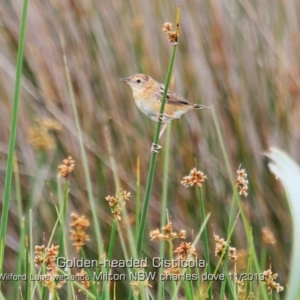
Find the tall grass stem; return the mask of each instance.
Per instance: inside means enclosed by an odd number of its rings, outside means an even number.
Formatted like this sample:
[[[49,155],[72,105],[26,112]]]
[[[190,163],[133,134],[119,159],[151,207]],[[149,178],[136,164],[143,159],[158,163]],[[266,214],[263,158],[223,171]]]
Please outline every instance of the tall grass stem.
[[[155,168],[156,165],[157,153],[153,152],[151,156],[150,165],[147,181],[144,201],[141,215],[140,219],[140,223],[137,242],[137,252],[140,256],[142,248],[142,244],[144,237],[145,228],[150,199],[153,181]],[[170,82],[176,54],[177,47],[177,43],[174,43],[171,59],[168,68],[164,91],[161,104],[160,111],[160,115],[163,114],[166,101],[166,97],[168,92],[168,89]],[[158,144],[159,139],[159,135],[161,127],[161,123],[158,121],[157,125],[153,144]],[[179,28],[181,12],[180,6],[178,6],[176,20],[177,24],[177,28]]]
[[[11,190],[12,176],[14,160],[14,155],[16,139],[17,127],[20,91],[22,70],[25,39],[25,32],[26,30],[27,18],[28,0],[24,0],[23,7],[22,17],[21,22],[20,34],[18,46],[17,64],[16,77],[16,81],[14,87],[14,95],[12,112],[12,116],[10,128],[9,146],[6,173],[4,192],[2,212],[1,220],[0,239],[0,274],[3,273],[3,265],[5,248],[8,217],[10,200]],[[0,290],[1,288],[1,282],[0,280]]]

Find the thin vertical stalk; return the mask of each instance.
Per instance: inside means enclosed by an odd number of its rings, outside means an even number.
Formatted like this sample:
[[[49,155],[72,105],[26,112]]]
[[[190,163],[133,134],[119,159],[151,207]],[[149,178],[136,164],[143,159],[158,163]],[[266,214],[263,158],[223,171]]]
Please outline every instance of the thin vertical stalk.
[[[203,235],[202,240],[204,245],[204,249],[205,253],[204,252],[205,260],[207,263],[207,273],[210,274],[211,272],[210,264],[209,251],[208,235],[207,230],[207,226],[205,226],[203,230]],[[204,201],[203,196],[202,188],[200,186],[199,188],[199,200],[200,206],[201,220],[204,220],[206,216]],[[208,299],[211,300],[212,300],[213,296],[212,295],[212,289],[209,289],[208,294]]]
[[[176,284],[174,280],[171,280],[170,283],[170,293],[173,298],[173,299],[177,299]],[[169,247],[169,260],[172,261],[173,259],[173,246],[172,241],[168,241]]]
[[[226,256],[224,260],[223,272],[226,278],[226,280],[222,282],[220,296],[224,298],[225,294],[225,288],[227,283],[230,287],[230,281],[228,275],[228,257],[227,252],[229,247],[230,239],[232,233],[234,229],[234,217],[236,202],[236,193],[237,191],[235,187],[233,197],[231,203],[231,208],[230,213],[228,226],[227,231],[227,242],[228,244],[224,251]]]
[[[14,177],[16,196],[17,208],[19,224],[20,234],[20,249],[26,249],[26,238],[25,219],[23,216],[22,201],[21,188],[19,172],[17,157],[15,155],[14,162]],[[16,268],[15,270],[15,274],[21,274],[22,272],[22,267],[23,263],[22,263],[26,254],[24,251],[19,251],[18,255]],[[13,299],[18,297],[15,295],[19,292],[18,290],[19,282],[15,281],[13,284],[13,288],[11,288],[11,293],[9,297]]]
[[[16,80],[15,84],[13,105],[12,114],[11,124],[10,129],[11,129],[10,133],[8,155],[7,163],[5,184],[4,191],[2,214],[1,219],[0,242],[0,273],[3,273],[3,266],[6,238],[7,227],[9,208],[11,190],[12,176],[13,167],[14,159],[14,153],[16,140],[17,124],[19,101],[20,90],[23,59],[26,26],[27,18],[28,0],[24,0],[20,32],[19,44],[17,60]],[[2,283],[0,280],[0,288]]]
[[[69,192],[69,183],[68,179],[66,179],[64,187],[64,191],[63,200],[61,204],[60,222],[61,226],[60,233],[59,252],[59,256],[67,256],[67,247],[65,239],[66,233],[66,222],[67,204]]]
[[[63,53],[63,57],[65,69],[66,78],[69,92],[70,96],[70,100],[75,121],[76,127],[78,134],[78,138],[80,149],[80,153],[82,161],[84,173],[85,178],[87,187],[88,194],[88,198],[92,215],[95,233],[96,240],[98,249],[99,257],[103,254],[102,236],[101,229],[98,216],[93,193],[90,173],[89,171],[87,155],[83,141],[81,126],[80,122],[73,88],[70,74],[67,61],[67,56],[65,50],[65,44],[64,39],[62,33],[60,36]]]
[[[136,214],[135,218],[136,222],[135,227],[135,238],[137,238],[138,234],[139,224],[140,206],[140,171],[140,157],[138,157],[137,160],[137,168],[136,191]]]
[[[27,279],[25,285],[25,299],[30,299],[31,288],[31,284],[29,279],[30,277],[31,272],[30,271],[31,268],[29,267],[31,266],[30,261],[29,244],[28,241],[28,237],[26,237],[25,254],[26,259],[25,260],[25,264],[26,275]]]
[[[137,254],[140,255],[141,253],[142,245],[146,223],[146,218],[148,211],[150,198],[153,182],[154,173],[156,164],[157,153],[153,152],[151,156],[150,165],[147,181],[145,195],[144,202],[140,219],[140,223],[137,242]],[[176,54],[177,46],[177,41],[174,45],[172,54],[167,73],[164,92],[160,109],[160,114],[163,114],[166,101],[166,98],[170,81]],[[154,144],[158,144],[159,139],[159,135],[161,127],[161,123],[159,121],[157,124],[154,141]],[[180,5],[179,5],[177,10],[177,14],[176,19],[177,30],[179,30],[180,18],[181,14]]]
[[[107,260],[111,261],[110,260],[112,259],[113,251],[115,244],[116,231],[117,227],[117,222],[119,222],[115,219],[113,219],[112,229],[110,239],[109,247],[108,251]],[[108,290],[109,292],[108,284],[104,284],[106,285],[103,285],[103,289],[101,297],[101,300],[103,300],[107,298]],[[108,265],[105,270],[107,274],[109,270],[109,269]]]
[[[166,145],[164,161],[163,180],[162,198],[161,209],[161,218],[160,223],[161,227],[165,225],[167,217],[167,211],[166,213],[167,207],[167,202],[168,180],[169,160],[170,154],[170,150],[171,128],[171,124],[170,124],[167,129]],[[158,283],[158,298],[162,300],[163,294],[164,281],[159,279]],[[163,239],[160,243],[159,253],[159,257],[163,257],[165,252],[165,242]],[[161,267],[159,270],[159,278],[162,273],[163,269]]]

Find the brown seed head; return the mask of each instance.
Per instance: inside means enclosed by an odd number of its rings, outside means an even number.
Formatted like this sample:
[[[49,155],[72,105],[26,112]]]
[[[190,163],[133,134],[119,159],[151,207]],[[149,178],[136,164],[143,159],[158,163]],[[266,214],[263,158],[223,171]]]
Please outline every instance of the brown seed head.
[[[117,196],[108,196],[105,198],[111,210],[111,212],[114,218],[115,219],[119,221],[121,220],[121,212],[125,205],[125,201],[130,201],[128,200],[132,197],[131,196],[130,192],[125,191],[121,190]]]
[[[70,231],[71,235],[70,239],[74,242],[71,244],[75,247],[77,252],[85,245],[86,241],[90,241],[90,238],[86,231],[90,224],[89,220],[84,216],[79,217],[77,214],[73,213],[72,212],[71,217],[73,221],[70,225],[72,229]]]
[[[53,138],[48,132],[48,131],[42,128],[36,127],[32,127],[29,129],[28,140],[28,141],[35,149],[45,151],[53,149],[55,145],[55,142]]]
[[[44,253],[45,247],[44,245],[38,246],[39,245],[35,246],[35,252],[34,250],[35,255],[34,262],[36,267],[40,267],[44,262],[45,260]]]
[[[46,269],[51,272],[55,272],[57,267],[56,266],[56,258],[58,254],[59,250],[59,246],[58,245],[54,246],[52,243],[51,247],[47,248],[45,248],[45,261]]]
[[[228,252],[228,256],[230,260],[235,261],[237,260],[237,252],[235,247],[229,247]]]
[[[178,236],[177,232],[174,232],[173,229],[172,223],[169,223],[164,227],[162,229],[165,233],[165,239],[167,240],[171,240],[177,238]]]
[[[168,22],[166,24],[165,22],[162,29],[167,35],[167,40],[171,43],[172,43],[176,44],[178,41],[179,32],[177,31],[172,31],[172,24]]]
[[[168,36],[167,40],[171,43],[176,43],[178,39],[178,36],[176,31],[172,31],[174,32],[168,32]]]
[[[186,187],[191,187],[195,185],[196,185],[199,187],[201,187],[204,182],[207,178],[201,171],[199,171],[195,168],[193,168],[188,176],[185,176],[181,182],[182,185]]]
[[[72,171],[74,170],[75,163],[72,157],[68,157],[68,158],[63,160],[63,164],[59,166],[58,167],[58,172],[59,176],[67,178]]]
[[[276,239],[274,235],[268,227],[263,227],[261,231],[262,237],[263,242],[267,245],[269,244],[272,245],[276,244]]]
[[[37,267],[42,265],[45,264],[46,268],[48,271],[52,271],[56,269],[56,258],[58,254],[59,249],[59,245],[55,246],[52,243],[52,246],[46,249],[44,245],[39,246],[35,246],[35,251],[34,253],[36,254],[34,260],[35,264]]]
[[[121,191],[121,196],[124,200],[129,201],[129,200],[131,197],[131,193],[126,191],[121,190],[123,191]]]
[[[246,180],[247,176],[245,169],[238,169],[237,171],[236,184],[239,189],[239,195],[241,195],[245,197],[247,197],[248,193],[247,194],[248,188],[248,180]]]
[[[216,244],[215,245],[215,256],[222,256],[223,253],[226,248],[227,245],[227,241],[223,238],[219,238],[219,236],[214,234],[214,239]]]
[[[280,284],[275,282],[276,278],[277,280],[278,274],[276,273],[271,273],[273,272],[269,269],[263,272],[264,276],[264,282],[267,287],[267,290],[269,294],[272,292],[272,289],[275,289],[277,293],[278,293],[284,290],[284,287],[280,286]]]
[[[158,239],[159,240],[165,240],[172,241],[172,240],[177,238],[182,239],[186,239],[186,231],[184,230],[182,230],[178,233],[173,231],[173,228],[172,223],[168,223],[166,226],[162,227],[162,231],[165,233],[163,233],[158,229],[151,231],[150,234],[151,241]]]
[[[162,229],[165,233],[165,234],[169,236],[173,235],[173,228],[172,223],[168,223],[166,226],[162,227]]]
[[[180,246],[175,249],[174,254],[175,252],[178,256],[177,259],[186,259],[190,256],[194,256],[197,257],[196,249],[192,244],[192,243],[185,242],[181,242]]]
[[[45,151],[53,149],[55,146],[55,141],[53,137],[50,132],[51,131],[57,131],[61,130],[61,124],[54,120],[49,118],[44,118],[46,119],[38,119],[36,124],[34,126],[30,127],[28,135],[28,141],[35,149]]]
[[[35,256],[34,261],[37,267],[38,266],[45,265],[47,272],[46,274],[42,275],[41,276],[41,281],[43,281],[43,284],[48,288],[51,293],[53,293],[58,289],[59,289],[63,286],[66,281],[65,280],[61,281],[57,281],[57,275],[59,275],[59,269],[56,264],[56,259],[59,251],[59,247],[58,245],[54,246],[52,243],[51,247],[45,248],[44,244],[40,246],[35,246],[35,252],[33,252],[37,255]]]
[[[159,238],[160,232],[160,230],[158,229],[151,231],[149,235],[150,235],[150,237],[151,241],[152,241]]]
[[[169,22],[165,22],[167,23],[164,23],[162,30],[165,32],[173,31],[172,30],[172,24]]]
[[[178,238],[182,239],[186,239],[186,231],[184,230],[180,230],[180,232],[178,234]]]

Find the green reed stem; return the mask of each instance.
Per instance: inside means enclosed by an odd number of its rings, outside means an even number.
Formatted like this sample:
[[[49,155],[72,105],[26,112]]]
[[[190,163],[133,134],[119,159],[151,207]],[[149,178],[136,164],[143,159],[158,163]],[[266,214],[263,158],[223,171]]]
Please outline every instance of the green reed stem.
[[[139,224],[140,206],[141,199],[140,198],[140,157],[138,157],[137,160],[137,170],[136,177],[137,175],[136,184],[136,215],[135,217],[136,221],[135,234],[135,238],[136,240],[138,236]]]
[[[225,295],[225,292],[226,284],[229,283],[228,275],[227,270],[228,272],[228,257],[227,253],[229,246],[230,242],[231,232],[233,232],[234,228],[235,211],[236,203],[236,196],[237,190],[235,187],[233,197],[231,203],[232,203],[231,206],[229,220],[227,231],[227,242],[228,244],[225,250],[224,251],[226,254],[226,256],[224,260],[223,272],[226,278],[226,280],[222,282],[220,295],[221,299],[223,297],[224,299]]]
[[[8,156],[7,163],[5,183],[4,192],[2,212],[1,222],[0,239],[0,274],[2,273],[6,240],[7,225],[8,219],[9,207],[11,190],[12,176],[14,157],[15,144],[16,140],[17,124],[20,91],[23,60],[24,47],[26,26],[27,16],[28,0],[24,0],[20,32],[17,60],[16,80],[14,90],[14,94],[12,114],[11,124],[10,129],[11,127],[9,142]],[[1,280],[0,282],[0,288],[1,286]]]
[[[64,64],[67,83],[70,96],[70,100],[71,104],[77,131],[78,133],[78,138],[80,149],[80,155],[83,167],[84,175],[86,183],[88,194],[88,198],[92,215],[95,233],[96,240],[98,249],[99,257],[103,254],[102,236],[100,223],[99,222],[99,218],[97,212],[95,201],[92,188],[92,182],[89,170],[87,155],[85,148],[78,111],[71,79],[70,72],[68,67],[67,56],[65,50],[65,42],[62,33],[60,36],[63,53],[63,58]]]
[[[60,227],[59,248],[59,257],[64,257],[68,260],[68,249],[66,236],[67,236],[66,226],[67,218],[67,213],[69,194],[70,190],[69,186],[69,182],[68,178],[65,179],[64,190],[63,199],[59,198],[60,200],[60,214],[59,212],[60,220]],[[67,281],[67,285],[68,295],[73,295],[71,296],[74,300],[76,298],[73,283],[72,285],[70,281]],[[66,273],[70,274],[70,270]]]
[[[202,239],[204,246],[204,254],[205,260],[207,264],[207,273],[210,274],[211,270],[210,266],[209,249],[208,234],[207,230],[207,226],[205,226],[203,230],[203,234]],[[204,201],[203,196],[203,192],[201,186],[199,189],[199,200],[200,206],[201,220],[204,220],[206,216]],[[208,299],[211,300],[213,299],[212,293],[212,289],[209,289],[208,294]]]
[[[117,222],[119,222],[115,219],[113,219],[112,229],[110,239],[109,247],[108,251],[107,260],[111,261],[113,253],[113,251],[115,244],[116,231],[117,227]],[[108,284],[104,284],[106,285],[103,285],[103,291],[101,296],[101,300],[107,299],[106,298],[107,294],[109,290]],[[109,267],[106,267],[106,273],[108,273],[109,269]]]
[[[31,272],[30,271],[31,268],[29,267],[31,266],[30,262],[31,262],[29,249],[28,238],[27,236],[26,238],[25,255],[25,264],[26,277],[27,279],[25,285],[25,299],[30,299],[31,288],[30,277]]]
[[[60,232],[59,245],[59,256],[66,256],[68,252],[67,253],[67,248],[65,240],[66,234],[66,222],[67,204],[69,192],[69,183],[68,179],[65,180],[64,191],[63,200],[61,204],[60,224],[61,224]]]
[[[164,161],[163,178],[162,196],[161,209],[161,214],[160,227],[165,226],[167,217],[167,204],[168,186],[168,182],[169,174],[168,176],[169,165],[170,151],[171,129],[171,124],[168,125],[167,131],[166,144]],[[163,299],[163,294],[164,282],[163,280],[159,280],[158,283],[158,297],[159,299]],[[159,253],[159,257],[164,257],[165,249],[165,241],[162,240],[160,243]],[[163,268],[159,268],[159,278],[163,272]]]
[[[14,187],[16,194],[16,198],[18,217],[19,223],[20,237],[19,241],[20,247],[20,249],[26,249],[26,245],[25,243],[26,239],[25,218],[23,217],[22,198],[20,179],[18,165],[17,158],[15,155],[14,162],[14,180],[15,184]],[[26,257],[26,255],[25,251],[19,251],[18,256],[17,254],[16,265],[15,274],[21,274],[22,272],[24,257]],[[18,298],[17,293],[19,294],[19,290],[18,289],[19,285],[19,281],[14,281],[9,295],[8,298],[12,299],[16,299]]]
[[[187,299],[192,300],[194,300],[194,293],[193,282],[192,280],[188,280],[186,281],[187,285]],[[192,272],[190,267],[188,267],[187,270],[187,274],[193,275],[192,274]]]
[[[153,152],[151,156],[150,166],[148,174],[144,202],[141,215],[137,243],[137,254],[140,255],[141,253],[142,245],[146,223],[146,218],[149,206],[150,197],[152,188],[155,168],[156,165],[157,153]],[[168,68],[164,92],[160,109],[160,114],[162,115],[164,111],[169,84],[170,84],[171,76],[175,59],[177,47],[177,43],[174,43],[173,51],[170,62]],[[161,127],[161,123],[159,121],[157,124],[154,141],[154,144],[158,144],[159,139],[159,135]],[[180,19],[181,13],[180,6],[178,6],[176,20],[176,25],[179,30]]]
[[[95,297],[96,300],[100,300],[100,296],[98,290],[97,292],[97,287],[98,285],[96,281],[92,280],[93,276],[93,272],[91,268],[85,268],[85,270],[89,277],[91,278],[90,283],[90,290]],[[80,250],[80,256],[84,259],[82,260],[87,261],[88,259],[86,255],[86,254],[82,248]],[[72,299],[76,299],[76,298],[75,294],[74,297],[72,294]],[[73,288],[74,290],[74,287]]]
[[[175,290],[176,292],[176,285],[175,281],[171,280],[170,283],[170,295],[173,297],[177,296],[176,295]],[[172,241],[168,241],[169,248],[168,246],[168,248],[169,252],[168,257],[171,262],[173,259],[173,245]]]

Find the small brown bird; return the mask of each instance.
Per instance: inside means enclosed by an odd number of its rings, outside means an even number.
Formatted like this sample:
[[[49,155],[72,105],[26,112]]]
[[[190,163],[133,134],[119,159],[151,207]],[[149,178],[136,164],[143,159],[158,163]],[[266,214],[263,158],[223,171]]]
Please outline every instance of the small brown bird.
[[[127,83],[131,88],[133,93],[133,97],[138,108],[152,120],[163,124],[159,137],[160,138],[164,132],[169,122],[176,118],[180,118],[186,112],[193,108],[200,109],[204,108],[206,106],[190,103],[180,95],[168,89],[164,111],[163,115],[160,114],[161,101],[164,93],[165,87],[163,84],[157,82],[148,75],[140,74],[136,74],[129,77],[120,79],[127,82]],[[160,149],[160,145],[152,145],[151,151],[156,151]]]

